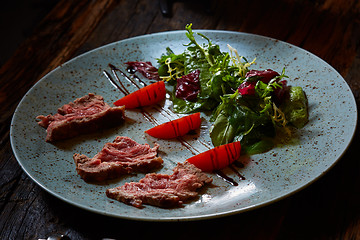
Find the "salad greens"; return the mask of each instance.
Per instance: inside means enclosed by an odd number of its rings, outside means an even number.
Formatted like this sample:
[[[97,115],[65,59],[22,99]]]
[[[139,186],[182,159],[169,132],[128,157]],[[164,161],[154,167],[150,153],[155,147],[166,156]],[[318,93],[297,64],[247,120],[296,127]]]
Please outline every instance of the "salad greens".
[[[242,149],[250,155],[267,151],[274,147],[274,139],[278,131],[284,131],[290,134],[289,126],[293,126],[297,128],[303,127],[308,121],[307,98],[301,87],[287,86],[285,67],[280,74],[270,69],[264,70],[249,70],[250,66],[255,63],[255,59],[249,63],[245,57],[239,55],[236,49],[228,45],[229,53],[220,51],[220,46],[212,43],[210,39],[200,33],[194,33],[189,23],[186,27],[186,35],[190,41],[184,53],[176,54],[167,47],[166,53],[158,59],[159,67],[158,71],[160,78],[173,86],[172,98],[174,111],[178,113],[191,113],[200,111],[211,112],[211,120],[213,124],[210,130],[210,135],[213,145],[217,146],[235,141],[241,141]],[[175,91],[179,90],[184,91],[193,91],[185,85],[197,86],[198,83],[200,91],[188,93],[196,98],[189,99],[176,97]],[[200,45],[195,38],[197,34],[207,42]],[[191,79],[196,75],[196,81]],[[194,74],[196,70],[198,75]]]

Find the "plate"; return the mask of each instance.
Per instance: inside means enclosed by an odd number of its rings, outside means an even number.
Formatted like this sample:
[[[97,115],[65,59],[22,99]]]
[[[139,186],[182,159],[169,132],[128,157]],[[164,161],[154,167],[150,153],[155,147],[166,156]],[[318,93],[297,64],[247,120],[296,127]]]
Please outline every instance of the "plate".
[[[152,146],[157,141],[160,145],[160,154],[164,160],[164,166],[156,172],[170,173],[177,162],[183,161],[195,153],[205,151],[211,145],[208,130],[209,125],[207,116],[202,114],[203,121],[201,129],[194,135],[189,135],[182,140],[161,141],[145,135],[143,131],[153,126],[147,114],[161,124],[177,116],[166,110],[169,106],[169,99],[163,102],[160,108],[151,106],[142,111],[138,110],[126,111],[127,119],[126,123],[117,127],[53,144],[45,142],[45,130],[37,124],[35,118],[39,115],[54,114],[59,107],[91,92],[103,96],[106,102],[111,103],[123,96],[122,92],[115,88],[103,74],[104,69],[112,74],[108,64],[112,64],[126,72],[126,61],[150,61],[156,66],[156,59],[165,53],[165,47],[169,47],[176,53],[182,52],[189,41],[185,35],[185,31],[175,31],[152,34],[127,39],[104,46],[79,56],[53,70],[36,83],[26,94],[19,104],[14,114],[11,125],[11,141],[13,152],[24,171],[39,185],[48,192],[70,204],[97,213],[121,218],[152,221],[169,221],[194,220],[218,217],[242,212],[275,202],[307,186],[319,178],[339,160],[349,145],[354,134],[357,121],[357,110],[354,96],[343,78],[328,64],[316,56],[300,48],[281,41],[261,36],[243,33],[211,30],[197,30],[211,39],[214,43],[219,44],[222,51],[227,51],[227,43],[237,49],[239,53],[249,59],[257,58],[257,63],[252,69],[266,69],[270,68],[279,72],[285,67],[289,85],[301,86],[306,93],[309,101],[310,121],[305,127],[297,132],[296,140],[291,143],[280,145],[267,153],[255,155],[241,160],[244,165],[234,171],[228,167],[222,171],[239,185],[233,186],[215,174],[211,174],[214,179],[213,185],[200,191],[200,197],[175,209],[164,209],[146,205],[141,210],[107,198],[105,194],[106,189],[121,185],[129,181],[138,181],[144,174],[135,174],[102,184],[87,184],[77,175],[72,157],[75,152],[93,157],[106,142],[111,142],[119,135],[128,136],[140,143],[148,143]],[[129,92],[136,90],[135,86],[119,75]],[[241,180],[242,175],[246,180]]]

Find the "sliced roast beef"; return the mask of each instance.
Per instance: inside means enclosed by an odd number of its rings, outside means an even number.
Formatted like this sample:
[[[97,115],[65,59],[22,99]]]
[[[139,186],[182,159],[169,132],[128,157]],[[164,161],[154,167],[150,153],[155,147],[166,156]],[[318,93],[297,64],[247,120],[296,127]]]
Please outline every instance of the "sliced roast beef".
[[[76,169],[79,175],[87,182],[100,182],[105,180],[117,178],[122,175],[134,172],[148,172],[161,166],[163,162],[162,158],[157,156],[157,152],[159,145],[157,144],[152,148],[147,144],[140,144],[128,137],[119,136],[111,143],[106,143],[102,150],[92,158],[76,153],[72,156],[76,164]]]
[[[124,118],[124,106],[116,107],[110,107],[104,100],[102,96],[96,95],[89,93],[89,94],[61,107],[55,115],[49,115],[45,116],[41,115],[36,118],[40,120],[38,124],[46,129],[47,134],[46,139],[47,142],[53,142],[59,140],[67,139],[73,137],[83,134],[93,132],[103,128],[113,127],[123,122]]]
[[[173,170],[173,174],[171,175],[151,173],[146,175],[145,177],[138,182],[130,182],[118,187],[106,190],[106,194],[108,197],[140,208],[143,204],[147,204],[165,208],[178,207],[182,205],[184,201],[196,197],[198,194],[197,189],[201,188],[204,184],[211,183],[212,179],[195,166],[186,161],[183,163],[179,163]]]

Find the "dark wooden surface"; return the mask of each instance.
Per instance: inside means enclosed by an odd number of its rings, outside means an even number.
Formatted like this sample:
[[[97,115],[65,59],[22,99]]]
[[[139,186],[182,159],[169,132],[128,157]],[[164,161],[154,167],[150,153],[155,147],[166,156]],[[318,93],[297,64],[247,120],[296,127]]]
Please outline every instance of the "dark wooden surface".
[[[309,187],[283,200],[256,210],[218,219],[192,222],[167,223],[140,222],[104,217],[72,206],[57,199],[40,188],[23,172],[12,153],[9,137],[10,121],[16,107],[23,96],[42,76],[62,63],[82,53],[108,43],[143,34],[181,29],[192,21],[194,28],[228,30],[260,34],[286,41],[303,48],[319,56],[337,69],[349,84],[359,105],[360,69],[360,2],[356,0],[276,0],[272,1],[250,0],[237,1],[233,0],[213,1],[214,7],[204,7],[210,1],[175,1],[172,6],[172,17],[166,18],[161,13],[158,1],[144,0],[111,0],[75,1],[61,0],[48,14],[37,27],[33,34],[19,47],[15,54],[0,68],[0,239],[32,239],[45,238],[54,233],[67,234],[71,239],[134,238],[163,238],[182,239],[186,238],[217,239],[360,239],[360,164],[358,150],[360,146],[359,129],[348,150],[336,166],[323,177]]]

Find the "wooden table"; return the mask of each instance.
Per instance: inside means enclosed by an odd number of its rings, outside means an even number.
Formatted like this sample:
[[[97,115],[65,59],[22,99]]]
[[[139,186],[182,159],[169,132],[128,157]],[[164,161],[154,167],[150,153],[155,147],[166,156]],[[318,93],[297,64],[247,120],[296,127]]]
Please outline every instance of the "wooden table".
[[[175,239],[193,238],[214,239],[360,239],[360,164],[358,150],[360,146],[360,136],[358,131],[350,147],[340,161],[323,177],[309,187],[281,201],[253,211],[227,217],[205,221],[170,223],[139,222],[112,218],[99,215],[74,207],[50,195],[34,183],[21,169],[12,152],[9,139],[10,122],[15,108],[25,93],[43,76],[51,70],[68,60],[80,54],[108,43],[139,35],[158,32],[183,29],[186,24],[191,22],[196,29],[217,29],[253,33],[280,39],[305,49],[319,56],[335,68],[345,79],[350,86],[358,104],[360,103],[360,2],[356,0],[322,0],[316,1],[284,0],[264,1],[260,0],[188,1],[174,1],[171,7],[172,17],[163,17],[157,1],[137,0],[120,0],[74,1],[60,0],[38,26],[32,36],[27,39],[0,70],[0,192],[0,239],[32,239],[45,238],[54,233],[65,234],[72,239],[96,239],[107,238],[122,239],[126,237],[146,238],[165,237]]]

